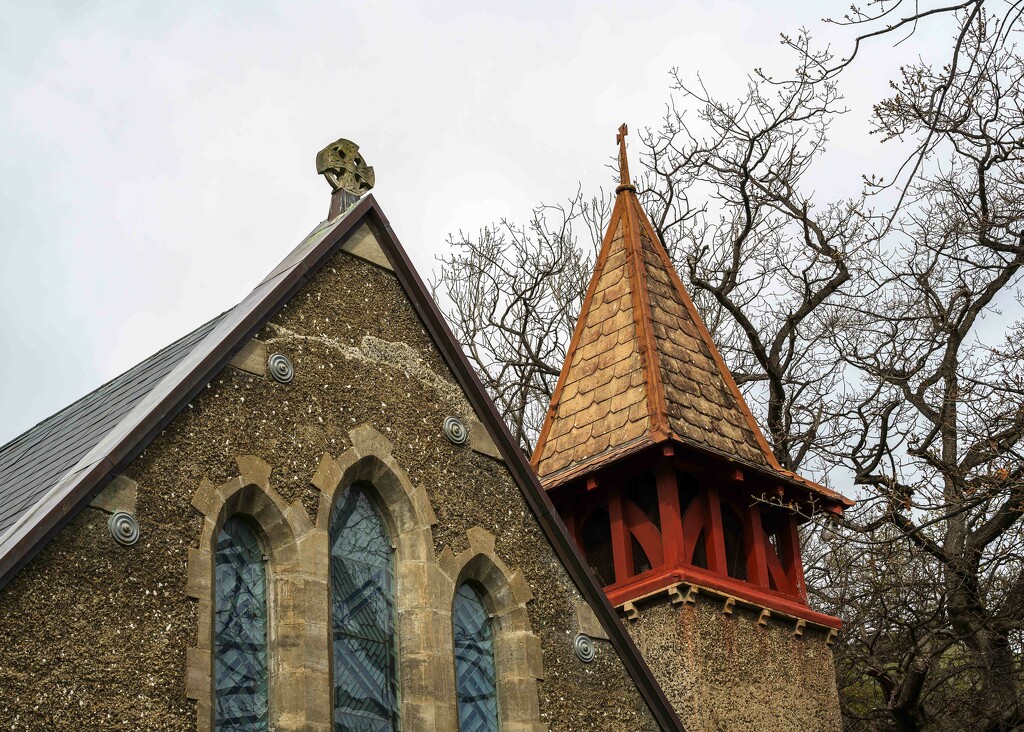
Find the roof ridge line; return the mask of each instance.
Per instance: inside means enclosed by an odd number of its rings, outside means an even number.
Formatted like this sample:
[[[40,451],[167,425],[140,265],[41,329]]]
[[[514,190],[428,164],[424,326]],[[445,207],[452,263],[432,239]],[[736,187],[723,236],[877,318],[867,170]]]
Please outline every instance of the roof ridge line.
[[[543,451],[569,371],[569,366],[572,362],[586,323],[585,315],[589,312],[597,286],[609,255],[617,223],[623,217],[621,212],[616,205],[612,211],[604,238],[595,263],[593,272],[576,318],[576,324],[563,360],[563,366],[551,396],[542,427],[530,458],[530,465],[536,473],[540,458]]]
[[[634,312],[634,322],[641,351],[641,363],[644,373],[651,436],[669,436],[668,412],[661,372],[660,356],[653,330],[653,320],[640,232],[642,224],[637,215],[640,204],[633,189],[625,188],[619,195],[624,197],[626,228],[624,234],[626,247],[629,254],[629,270],[632,281]]]
[[[647,229],[655,251],[669,274],[669,278],[681,299],[684,307],[692,319],[700,337],[709,348],[712,359],[718,368],[728,389],[735,399],[737,406],[751,430],[770,466],[780,473],[784,471],[751,411],[736,382],[687,291],[666,250],[638,201],[639,214],[642,218],[642,225]]]

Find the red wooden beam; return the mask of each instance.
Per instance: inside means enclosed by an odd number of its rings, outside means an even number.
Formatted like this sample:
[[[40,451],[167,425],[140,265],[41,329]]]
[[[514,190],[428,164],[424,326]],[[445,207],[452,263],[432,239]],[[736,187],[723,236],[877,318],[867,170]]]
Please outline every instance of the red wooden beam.
[[[649,560],[652,569],[662,566],[665,562],[662,536],[657,527],[635,503],[624,496],[621,501],[625,521],[630,532],[640,545]]]
[[[608,586],[605,591],[611,604],[619,606],[623,603],[647,596],[681,582],[690,582],[743,600],[750,603],[812,622],[830,628],[842,628],[842,620],[812,610],[800,598],[752,585],[751,583],[726,576],[720,576],[700,568],[688,566],[645,573],[626,582]]]
[[[612,491],[608,497],[608,504],[611,526],[612,545],[616,582],[623,582],[633,575],[633,561],[630,534],[623,513],[622,499],[618,491]]]
[[[656,479],[663,551],[666,563],[674,564],[684,560],[684,548],[682,519],[679,498],[679,494],[673,462],[669,460],[662,460],[656,468]]]
[[[689,504],[683,517],[683,526],[682,530],[683,540],[683,549],[682,562],[686,564],[692,564],[697,541],[700,537],[700,533],[704,526],[706,512],[704,508],[705,500],[703,496],[697,496]],[[704,534],[706,540],[707,532]]]
[[[704,502],[705,515],[704,528],[708,570],[723,576],[728,576],[728,572],[719,492],[716,486],[711,485],[704,488],[705,504]]]
[[[806,589],[801,556],[799,535],[795,516],[788,516],[782,523],[778,532],[781,557],[786,573],[800,598],[806,600]]]
[[[768,566],[769,576],[774,585],[775,590],[791,595],[798,596],[798,593],[784,569],[781,560],[773,547],[769,544],[766,548],[766,557],[768,561]]]

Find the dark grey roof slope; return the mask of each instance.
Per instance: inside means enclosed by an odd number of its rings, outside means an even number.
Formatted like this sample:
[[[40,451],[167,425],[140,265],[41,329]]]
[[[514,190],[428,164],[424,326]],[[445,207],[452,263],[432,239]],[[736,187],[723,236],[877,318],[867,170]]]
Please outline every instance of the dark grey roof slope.
[[[4,534],[28,509],[86,454],[200,341],[211,332],[221,318],[222,314],[154,354],[132,368],[46,419],[0,448],[0,537]]]

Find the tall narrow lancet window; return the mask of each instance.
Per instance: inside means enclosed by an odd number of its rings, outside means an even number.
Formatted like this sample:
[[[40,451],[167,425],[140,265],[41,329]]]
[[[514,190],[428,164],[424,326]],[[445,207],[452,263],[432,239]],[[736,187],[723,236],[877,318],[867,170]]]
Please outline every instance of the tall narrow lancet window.
[[[482,599],[476,589],[468,583],[463,583],[457,591],[453,606],[453,630],[459,722],[459,732],[496,732],[498,728],[498,715],[495,666],[491,623]]]
[[[331,625],[333,644],[333,718],[335,731],[361,730],[380,732],[399,729],[397,670],[394,625],[394,585],[390,541],[382,519],[366,492],[358,485],[352,485],[343,492],[333,509],[330,520]]]
[[[267,582],[263,553],[257,536],[243,518],[232,517],[225,522],[218,536],[215,554],[215,616],[214,661],[215,727],[218,732],[257,732],[268,730]]]

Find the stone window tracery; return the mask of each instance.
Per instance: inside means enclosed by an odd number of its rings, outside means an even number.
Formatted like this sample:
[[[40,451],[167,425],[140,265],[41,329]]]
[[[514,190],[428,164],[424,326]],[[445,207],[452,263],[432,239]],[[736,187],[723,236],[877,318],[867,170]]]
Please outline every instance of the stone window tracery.
[[[399,713],[394,621],[394,577],[389,536],[382,519],[366,491],[357,483],[346,488],[333,507],[330,519],[330,571],[333,690],[333,722],[335,730],[398,730]]]
[[[453,605],[452,616],[459,726],[460,732],[498,732],[497,678],[495,665],[493,632],[489,616],[480,593],[469,582],[464,582],[457,591]]]
[[[214,681],[215,711],[215,729],[219,732],[257,732],[268,729],[269,705],[267,624],[267,580],[262,548],[256,534],[244,519],[233,516],[225,522],[218,535],[215,552]]]

